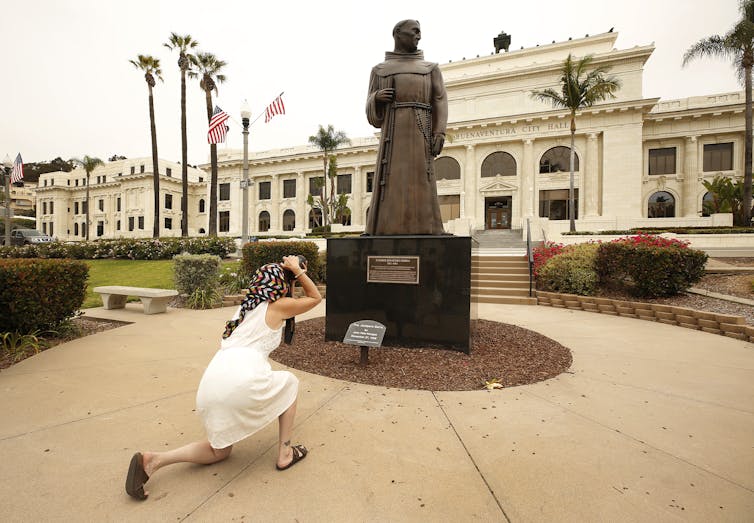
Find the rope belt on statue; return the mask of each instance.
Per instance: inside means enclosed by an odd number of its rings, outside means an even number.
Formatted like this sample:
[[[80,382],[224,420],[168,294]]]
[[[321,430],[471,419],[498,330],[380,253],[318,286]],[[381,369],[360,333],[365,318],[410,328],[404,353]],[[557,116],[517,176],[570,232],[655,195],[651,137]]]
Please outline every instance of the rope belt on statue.
[[[428,180],[431,180],[432,166],[432,143],[431,116],[432,108],[430,104],[418,102],[394,102],[395,108],[413,108],[415,114],[417,125],[424,138],[425,144],[426,172]]]

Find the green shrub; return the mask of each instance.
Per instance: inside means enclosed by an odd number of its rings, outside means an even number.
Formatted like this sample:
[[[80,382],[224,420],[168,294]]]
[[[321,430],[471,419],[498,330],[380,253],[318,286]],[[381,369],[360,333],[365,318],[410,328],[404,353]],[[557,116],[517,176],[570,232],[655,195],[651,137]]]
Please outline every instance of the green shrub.
[[[200,289],[200,288],[193,291],[188,297],[186,301],[187,306],[192,309],[209,309],[214,307],[219,304],[222,298],[222,294],[215,288]]]
[[[113,239],[66,243],[57,242],[35,245],[0,247],[0,258],[53,258],[98,259],[105,258],[146,260],[169,259],[178,254],[185,252],[192,254],[211,254],[224,258],[236,249],[234,238],[202,237],[198,238],[124,239]]]
[[[246,277],[251,277],[259,267],[268,263],[280,263],[285,255],[302,255],[308,260],[307,274],[315,281],[319,281],[315,278],[320,277],[320,259],[318,247],[314,242],[304,241],[270,241],[268,242],[255,242],[246,244],[243,248],[242,271]]]
[[[583,295],[594,295],[598,286],[598,278],[594,263],[599,244],[593,243],[584,243],[567,247],[560,253],[549,259],[538,271],[537,282],[542,289],[555,292]]]
[[[220,276],[219,282],[220,284],[227,294],[238,294],[242,292],[242,290],[247,288],[249,281],[248,277],[245,276],[241,269],[241,261],[235,261],[233,262],[224,264]]]
[[[198,290],[205,291],[215,290],[219,287],[220,267],[221,260],[218,256],[207,254],[182,254],[174,256],[174,268],[175,288],[181,294],[190,296]]]
[[[642,297],[662,297],[676,295],[688,289],[704,275],[704,269],[708,256],[702,251],[677,245],[662,246],[650,245],[620,240],[601,244],[596,255],[595,265],[601,284],[610,287],[623,287],[634,295]]]
[[[83,262],[70,260],[18,259],[0,259],[0,332],[15,332],[28,333],[36,330],[45,331],[74,316],[84,302],[89,267]]]

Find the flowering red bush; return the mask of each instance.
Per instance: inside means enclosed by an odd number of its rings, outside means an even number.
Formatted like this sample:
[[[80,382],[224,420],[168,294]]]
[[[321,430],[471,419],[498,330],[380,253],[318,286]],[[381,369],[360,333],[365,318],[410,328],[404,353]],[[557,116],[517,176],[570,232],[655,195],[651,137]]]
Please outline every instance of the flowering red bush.
[[[659,247],[669,247],[688,248],[690,242],[683,240],[671,239],[647,233],[639,233],[638,235],[613,240],[613,243],[624,243],[638,246]]]
[[[562,244],[561,244],[548,241],[533,249],[533,272],[535,277],[537,276],[539,271],[549,259],[563,252],[566,247]]]

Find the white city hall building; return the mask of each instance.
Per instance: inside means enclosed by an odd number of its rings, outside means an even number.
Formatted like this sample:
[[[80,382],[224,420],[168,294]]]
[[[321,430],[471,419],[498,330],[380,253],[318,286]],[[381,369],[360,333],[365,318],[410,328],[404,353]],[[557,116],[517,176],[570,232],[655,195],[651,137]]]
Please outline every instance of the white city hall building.
[[[464,235],[487,229],[523,229],[528,218],[534,239],[555,239],[568,228],[570,128],[568,112],[532,98],[532,91],[558,87],[562,63],[570,52],[576,58],[591,54],[595,65],[606,65],[622,84],[615,97],[577,113],[575,147],[576,228],[583,231],[620,230],[640,226],[679,226],[730,225],[731,215],[704,216],[703,201],[707,195],[702,182],[720,175],[735,178],[743,177],[744,151],[744,92],[737,92],[665,101],[645,97],[642,91],[643,67],[655,48],[651,45],[616,50],[617,33],[611,32],[573,40],[496,54],[441,65],[449,100],[449,118],[445,148],[435,161],[438,195],[446,232]],[[320,193],[317,183],[323,176],[322,152],[309,145],[249,154],[249,230],[251,235],[302,235],[321,222],[319,211],[308,206],[307,195]],[[129,183],[133,173],[113,176],[115,162],[92,172],[94,178],[107,172],[107,183],[90,186],[106,201],[103,211],[93,195],[92,237],[151,236],[151,162],[141,158],[148,176],[141,182]],[[350,215],[332,229],[363,231],[370,202],[378,142],[377,137],[353,139],[351,145],[336,150],[338,173],[336,192],[347,194]],[[236,150],[218,151],[218,234],[239,237],[242,230],[242,151]],[[190,235],[205,233],[207,226],[209,164],[203,166],[204,171],[195,171],[189,191]],[[171,228],[163,227],[166,236],[180,232],[180,166],[173,164],[173,177],[162,176],[161,192],[174,195],[172,208],[163,208],[160,215],[173,218]],[[47,188],[41,177],[37,195],[40,202],[69,208],[83,197],[80,187]],[[59,239],[77,238],[75,214],[56,222],[51,213],[38,212],[38,222],[52,224]],[[131,230],[130,217],[143,215],[146,226]]]

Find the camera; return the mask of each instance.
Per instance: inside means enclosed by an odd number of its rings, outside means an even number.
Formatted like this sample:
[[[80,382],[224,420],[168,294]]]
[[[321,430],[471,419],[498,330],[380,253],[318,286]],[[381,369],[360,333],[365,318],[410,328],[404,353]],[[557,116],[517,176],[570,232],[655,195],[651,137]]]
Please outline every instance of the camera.
[[[299,264],[302,269],[306,269],[308,263],[306,258],[302,255],[297,255],[298,261],[299,259]],[[290,270],[286,269],[285,270],[285,274],[286,278],[289,282],[295,279],[293,274]]]

